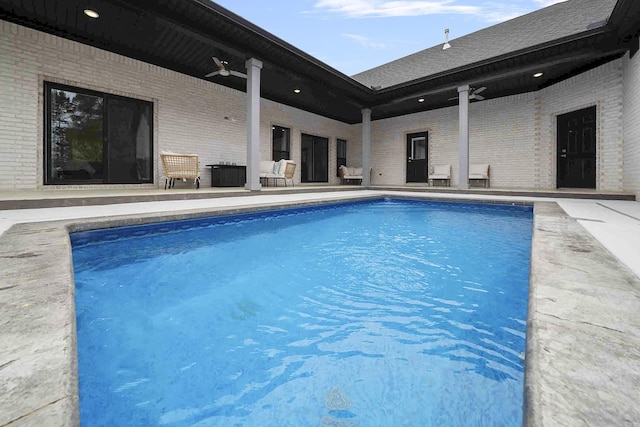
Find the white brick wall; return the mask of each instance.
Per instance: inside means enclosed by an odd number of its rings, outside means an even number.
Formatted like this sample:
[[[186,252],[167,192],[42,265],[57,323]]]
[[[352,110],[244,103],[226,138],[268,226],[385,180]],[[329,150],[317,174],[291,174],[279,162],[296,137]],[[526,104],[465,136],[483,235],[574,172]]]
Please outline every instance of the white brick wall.
[[[637,199],[640,199],[640,53],[636,53],[632,59],[628,55],[623,59],[624,69],[623,89],[624,95],[624,101],[623,105],[624,113],[624,169],[623,177],[624,186],[624,190],[634,192]]]
[[[537,92],[471,103],[470,108],[470,128],[469,157],[470,163],[489,163],[491,167],[491,187],[552,189],[556,188],[556,119],[558,115],[597,104],[598,134],[598,154],[597,189],[615,191],[623,191],[622,98],[622,61],[617,60]],[[401,185],[405,183],[406,166],[405,143],[406,133],[429,130],[429,165],[448,163],[452,164],[452,186],[458,184],[458,106],[372,122],[372,163],[374,170],[373,184]],[[630,152],[639,148],[628,144]],[[640,161],[640,152],[635,158]]]
[[[536,184],[540,188],[556,188],[556,150],[557,116],[572,111],[596,105],[597,123],[597,166],[596,189],[619,192],[623,189],[622,176],[622,60],[616,60],[566,80],[540,91],[541,108],[540,115],[540,181]]]
[[[154,142],[156,182],[153,186],[163,184],[161,167],[158,162],[158,151],[165,150],[199,153],[201,160],[201,175],[205,186],[210,184],[210,174],[204,165],[224,161],[246,164],[245,93],[108,52],[12,24],[0,20],[0,190],[43,189],[43,80],[152,101],[154,105]],[[625,189],[636,191],[640,188],[640,128],[637,117],[640,106],[640,65],[637,58],[617,60],[537,92],[472,103],[470,107],[470,161],[491,164],[491,187],[555,189],[556,164],[556,117],[560,114],[593,105],[598,107],[598,189],[619,191]],[[405,184],[406,164],[406,133],[429,131],[429,164],[451,163],[452,167],[452,185],[457,185],[458,165],[458,106],[372,122],[372,184]],[[300,163],[300,134],[305,133],[329,138],[329,183],[336,183],[336,138],[348,140],[348,164],[361,166],[361,126],[343,123],[262,99],[261,104],[261,158],[269,159],[271,155],[271,126],[275,124],[291,128],[291,158]],[[299,167],[296,172],[296,182],[301,178]],[[625,142],[623,147],[623,112]]]
[[[333,120],[328,118],[263,99],[261,103],[261,158],[270,160],[272,153],[271,130],[272,124],[291,128],[291,156],[298,164],[295,174],[295,182],[300,182],[301,133],[322,137],[329,139],[329,157],[328,176],[330,184],[339,184],[339,179],[336,175],[336,157],[337,153],[336,142],[338,138],[347,140],[347,148],[348,162],[357,165],[361,165],[360,152],[360,136],[355,126]]]
[[[469,159],[471,163],[489,163],[491,167],[491,187],[533,187],[535,135],[534,123],[535,107],[533,94],[525,94],[470,104]],[[372,162],[374,170],[373,183],[382,184],[403,185],[406,179],[406,134],[421,131],[428,131],[428,160],[430,169],[434,164],[452,164],[452,186],[458,185],[458,155],[459,151],[458,116],[458,106],[372,122]]]
[[[158,153],[164,150],[200,154],[202,185],[210,186],[210,174],[205,165],[222,161],[246,164],[245,93],[125,57],[0,20],[0,190],[43,189],[43,81],[51,81],[89,89],[152,101],[154,105],[154,143],[156,184],[141,187],[164,185]],[[261,157],[268,160],[271,156],[271,124],[278,124],[292,128],[292,158],[300,163],[300,131],[330,138],[330,182],[335,182],[335,141],[337,137],[347,139],[351,148],[359,144],[359,136],[354,133],[355,127],[267,100],[261,100]],[[46,186],[47,189],[66,188],[82,188],[82,186]],[[104,185],[99,188],[117,188],[119,185]],[[298,181],[300,174],[298,169],[295,174]]]

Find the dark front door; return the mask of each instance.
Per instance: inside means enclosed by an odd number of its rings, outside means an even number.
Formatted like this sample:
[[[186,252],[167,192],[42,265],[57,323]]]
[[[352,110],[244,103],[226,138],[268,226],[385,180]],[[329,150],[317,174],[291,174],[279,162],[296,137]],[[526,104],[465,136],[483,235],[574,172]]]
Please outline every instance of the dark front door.
[[[557,188],[596,188],[596,106],[557,116]]]
[[[428,134],[427,132],[419,132],[421,133],[407,134],[407,150],[406,183],[426,183],[428,176],[427,146]]]
[[[301,143],[301,182],[305,183],[320,182],[328,182],[328,139],[310,135],[302,134]]]

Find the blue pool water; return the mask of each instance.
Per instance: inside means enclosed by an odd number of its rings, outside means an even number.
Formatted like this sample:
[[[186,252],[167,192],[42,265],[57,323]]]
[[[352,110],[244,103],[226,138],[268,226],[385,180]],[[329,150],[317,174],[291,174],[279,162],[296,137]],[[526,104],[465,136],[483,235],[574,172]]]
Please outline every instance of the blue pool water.
[[[532,211],[529,207],[391,200],[381,200],[319,207],[77,233],[72,235],[76,296],[81,422],[86,426],[522,426],[523,379]]]

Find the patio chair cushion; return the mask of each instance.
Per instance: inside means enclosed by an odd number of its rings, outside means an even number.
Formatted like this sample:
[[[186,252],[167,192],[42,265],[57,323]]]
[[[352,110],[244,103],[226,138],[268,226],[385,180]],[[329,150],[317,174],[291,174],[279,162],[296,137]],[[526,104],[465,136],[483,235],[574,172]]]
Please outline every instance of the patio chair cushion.
[[[268,160],[261,160],[259,164],[259,170],[260,176],[264,176],[267,174],[273,174],[274,169],[276,162]]]
[[[341,167],[340,165],[341,178],[347,180],[353,180],[357,179],[361,180],[362,178],[362,167],[347,167],[343,165]]]
[[[434,165],[433,168],[433,174],[429,175],[428,178],[434,180],[449,180],[450,178],[450,174],[451,168],[450,164],[445,164],[441,165]]]
[[[489,179],[489,164],[469,164],[469,179]]]
[[[260,163],[259,176],[262,178],[284,178],[284,174],[286,169],[287,164],[290,160],[282,159],[277,162],[273,161],[269,161],[261,160]]]

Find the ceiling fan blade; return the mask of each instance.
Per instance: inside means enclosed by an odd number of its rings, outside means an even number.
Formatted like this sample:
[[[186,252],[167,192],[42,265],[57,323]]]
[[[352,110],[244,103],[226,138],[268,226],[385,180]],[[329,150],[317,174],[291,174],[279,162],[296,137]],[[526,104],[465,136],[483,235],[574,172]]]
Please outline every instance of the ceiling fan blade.
[[[218,58],[214,56],[214,57],[211,58],[213,59],[215,63],[218,68],[224,68],[221,62]]]
[[[486,87],[481,87],[473,91],[474,94],[478,94],[482,92],[488,88]]]
[[[229,72],[230,76],[231,75],[242,78],[247,78],[247,75],[243,73],[237,71],[231,70]]]
[[[454,100],[458,100],[458,97],[455,97],[447,99],[450,101]]]
[[[482,96],[478,95],[474,95],[474,99],[479,100],[481,100],[479,101],[486,99]]]
[[[219,71],[215,71],[213,72],[212,72],[204,76],[205,78],[210,77],[212,77],[220,74],[220,72]]]

